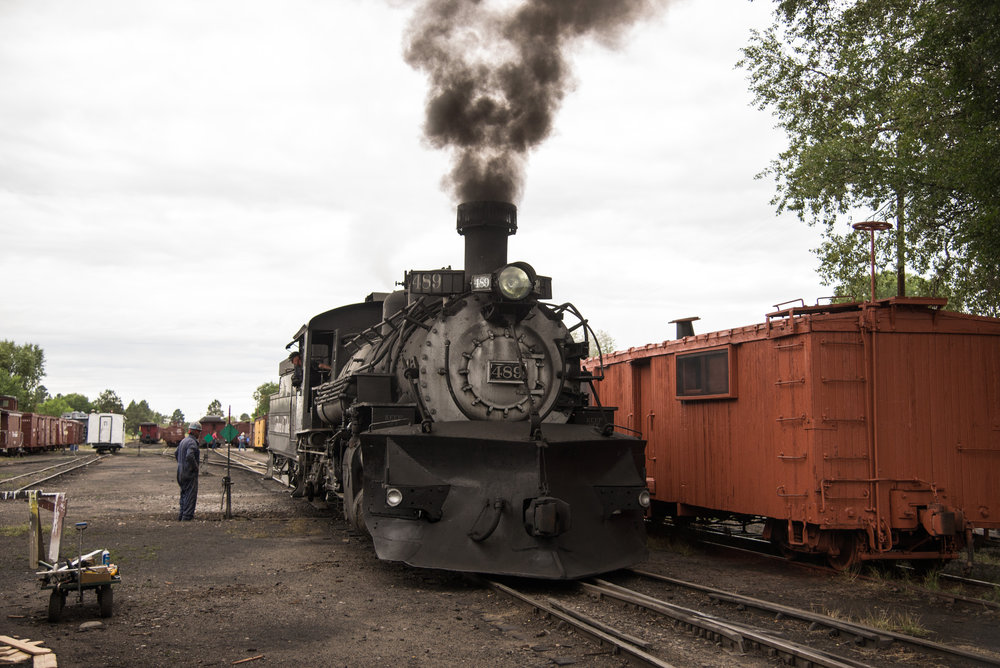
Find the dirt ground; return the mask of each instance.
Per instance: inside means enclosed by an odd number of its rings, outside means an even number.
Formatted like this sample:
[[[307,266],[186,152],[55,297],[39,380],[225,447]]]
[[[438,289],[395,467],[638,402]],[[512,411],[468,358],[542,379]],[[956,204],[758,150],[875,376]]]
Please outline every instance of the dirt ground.
[[[0,633],[40,641],[56,653],[60,666],[222,666],[252,658],[243,665],[356,666],[620,666],[624,661],[485,587],[476,577],[416,569],[378,561],[368,539],[350,531],[336,512],[293,498],[275,483],[247,473],[233,471],[233,520],[221,518],[222,468],[204,467],[195,522],[177,523],[178,491],[173,460],[146,446],[139,457],[133,449],[43,486],[46,490],[67,492],[68,510],[62,557],[77,553],[75,522],[88,521],[83,537],[85,551],[104,547],[121,568],[122,583],[115,588],[114,616],[101,620],[93,592],[86,593],[83,605],[71,593],[59,624],[46,621],[48,592],[41,590],[27,562],[27,504],[19,500],[0,504]],[[925,623],[941,625],[938,640],[988,646],[1000,653],[999,617],[993,609],[960,612],[885,585],[869,586],[688,549],[654,550],[648,566],[675,577],[688,578],[757,595],[762,583],[774,600],[849,613],[897,605],[923,611]],[[685,665],[770,665],[767,659],[724,655],[713,645],[679,633]],[[82,624],[103,621],[97,629],[81,630]],[[653,547],[666,547],[664,539],[655,538]]]

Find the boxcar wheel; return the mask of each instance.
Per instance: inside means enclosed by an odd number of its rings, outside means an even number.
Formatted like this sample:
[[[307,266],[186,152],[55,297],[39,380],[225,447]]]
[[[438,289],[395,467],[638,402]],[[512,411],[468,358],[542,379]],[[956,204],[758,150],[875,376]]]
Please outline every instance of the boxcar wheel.
[[[65,598],[58,590],[53,589],[50,596],[48,607],[48,621],[54,623],[59,621],[65,602]]]
[[[831,553],[827,553],[827,562],[830,567],[838,571],[845,571],[850,570],[856,567],[860,564],[860,556],[861,542],[856,534],[852,532],[840,532],[835,538],[835,543],[839,550],[839,554],[835,555]]]
[[[97,588],[97,597],[100,610],[100,616],[103,618],[111,617],[113,612],[113,591],[110,585],[103,585]]]

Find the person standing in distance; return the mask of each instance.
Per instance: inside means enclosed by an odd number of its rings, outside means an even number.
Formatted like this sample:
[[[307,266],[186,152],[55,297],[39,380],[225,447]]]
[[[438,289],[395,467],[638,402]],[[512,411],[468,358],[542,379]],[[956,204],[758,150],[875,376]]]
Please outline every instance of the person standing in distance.
[[[194,513],[197,499],[199,464],[199,453],[198,442],[201,432],[201,423],[194,422],[189,425],[188,435],[177,445],[176,456],[178,464],[177,471],[177,480],[180,487],[180,508],[178,521],[192,520]]]

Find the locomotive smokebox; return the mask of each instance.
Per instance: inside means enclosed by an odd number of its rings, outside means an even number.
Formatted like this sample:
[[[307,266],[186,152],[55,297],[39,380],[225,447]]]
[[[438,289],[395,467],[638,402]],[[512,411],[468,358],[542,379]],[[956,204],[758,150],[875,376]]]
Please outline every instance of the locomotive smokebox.
[[[516,233],[517,225],[517,210],[515,204],[499,201],[476,201],[459,204],[457,211],[457,232],[465,237],[465,279],[469,282],[474,274],[491,273],[507,263],[507,237]]]

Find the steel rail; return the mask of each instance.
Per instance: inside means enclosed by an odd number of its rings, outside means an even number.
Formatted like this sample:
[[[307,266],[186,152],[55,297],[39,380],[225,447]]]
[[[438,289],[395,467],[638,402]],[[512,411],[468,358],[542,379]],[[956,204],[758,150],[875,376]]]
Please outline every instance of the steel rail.
[[[268,477],[266,464],[244,456],[233,455],[231,462],[232,465],[247,471],[261,476],[266,479],[271,479],[287,488],[292,487],[290,483],[282,480],[273,476]],[[225,459],[225,455],[215,452],[216,455]],[[222,461],[220,465],[226,465]]]
[[[756,548],[770,545],[769,542],[749,537],[710,531],[708,533],[729,539],[754,545],[753,549],[704,539],[700,539],[702,544],[737,552],[753,554],[763,559],[779,561],[796,568],[821,572],[834,573],[841,572],[826,566],[792,560]],[[1000,609],[1000,602],[969,596],[955,592],[948,592],[931,589],[909,582],[900,580],[897,584],[908,589],[946,600],[959,600],[967,603],[996,609]],[[1000,589],[1000,583],[969,579],[941,572],[937,577],[973,587]],[[855,577],[874,582],[878,579],[859,574]]]
[[[699,611],[678,606],[600,579],[581,584],[587,590],[628,604],[635,605],[668,617],[692,630],[697,629],[700,635],[704,635],[717,642],[725,640],[733,648],[745,652],[748,647],[765,647],[787,659],[792,659],[789,663],[800,660],[808,665],[821,666],[825,668],[863,668],[869,665],[848,658],[836,656],[805,645],[773,636],[765,631],[719,618]]]
[[[257,461],[253,467],[240,461],[231,461],[229,465],[232,467],[261,476],[265,479],[270,479],[287,488],[292,486],[291,484],[273,476],[269,478],[266,475],[266,465]],[[226,461],[205,461],[206,464],[214,466],[227,466]],[[225,460],[226,456],[212,450],[208,451]],[[167,456],[173,456],[165,450],[160,455]],[[259,465],[262,468],[254,468]]]
[[[1000,589],[1000,583],[986,581],[945,573],[938,573],[939,578],[957,582],[959,583],[977,587]]]
[[[501,583],[487,579],[487,583],[495,589],[525,603],[534,608],[569,625],[573,628],[603,644],[611,646],[613,653],[622,653],[640,664],[657,668],[673,668],[672,664],[664,661],[648,653],[641,648],[623,639],[624,633],[616,630],[612,632],[603,630],[592,620],[578,613],[568,614],[549,604]],[[607,625],[600,624],[606,629]]]
[[[57,464],[25,473],[0,480],[0,484],[4,484],[22,478],[35,475],[52,469],[61,467],[76,461],[80,461],[75,457],[71,457]]]
[[[636,569],[629,572],[643,577],[700,591],[712,598],[750,607],[825,626],[854,636],[883,648],[892,641],[951,656],[956,656],[990,665],[1000,666],[1000,660],[987,655],[891,631],[875,628],[861,624],[834,619],[823,615],[725,591],[708,586],[681,580],[658,574]]]
[[[19,488],[13,491],[15,494],[29,489],[35,486],[48,481],[75,470],[84,467],[101,460],[110,455],[96,455],[93,459],[80,463],[75,466],[68,468]],[[42,471],[37,471],[34,473],[38,473]]]

